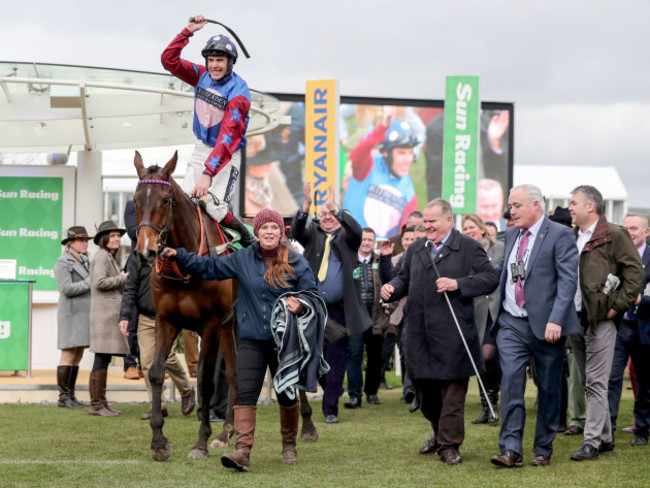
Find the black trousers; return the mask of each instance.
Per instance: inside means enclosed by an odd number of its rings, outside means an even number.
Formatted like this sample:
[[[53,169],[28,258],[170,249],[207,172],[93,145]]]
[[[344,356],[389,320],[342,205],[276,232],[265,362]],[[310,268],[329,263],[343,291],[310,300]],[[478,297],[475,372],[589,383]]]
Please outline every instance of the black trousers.
[[[241,339],[238,344],[237,351],[237,381],[238,391],[235,405],[242,406],[242,405],[253,406],[257,404],[263,385],[267,366],[270,370],[272,378],[276,374],[278,363],[276,346],[274,340],[264,341],[247,340]],[[284,393],[278,395],[278,403],[287,408],[296,404],[298,398],[291,399]]]

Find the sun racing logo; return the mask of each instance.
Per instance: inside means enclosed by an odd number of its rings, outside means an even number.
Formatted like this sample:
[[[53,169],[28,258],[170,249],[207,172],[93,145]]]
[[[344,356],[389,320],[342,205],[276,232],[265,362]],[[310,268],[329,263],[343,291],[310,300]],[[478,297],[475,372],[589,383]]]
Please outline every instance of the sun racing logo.
[[[11,322],[9,321],[0,321],[0,339],[6,339],[10,337],[11,331]]]

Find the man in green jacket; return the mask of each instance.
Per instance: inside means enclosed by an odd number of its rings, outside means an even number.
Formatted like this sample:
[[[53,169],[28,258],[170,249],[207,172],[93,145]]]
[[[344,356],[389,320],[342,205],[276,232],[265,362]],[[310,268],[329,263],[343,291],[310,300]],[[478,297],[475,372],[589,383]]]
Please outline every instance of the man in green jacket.
[[[644,280],[644,269],[638,252],[628,232],[618,225],[608,223],[604,213],[604,202],[601,194],[594,186],[582,185],[573,190],[569,207],[573,222],[576,226],[577,245],[580,253],[579,268],[579,284],[575,302],[582,326],[583,333],[571,338],[571,344],[587,394],[587,415],[584,431],[584,440],[581,449],[571,456],[572,460],[578,461],[598,459],[599,455],[613,452],[614,442],[608,405],[608,382],[611,371],[617,332],[625,313],[636,301]]]

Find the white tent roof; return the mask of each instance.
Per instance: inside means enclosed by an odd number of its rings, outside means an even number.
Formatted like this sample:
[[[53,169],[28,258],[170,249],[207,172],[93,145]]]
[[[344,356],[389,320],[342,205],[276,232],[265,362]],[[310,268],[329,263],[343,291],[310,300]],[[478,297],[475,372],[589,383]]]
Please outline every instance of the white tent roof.
[[[605,200],[620,200],[627,201],[628,193],[620,178],[615,167],[567,166],[535,165],[514,165],[514,186],[529,183],[534,184],[540,188],[546,199],[568,199],[573,189],[580,185],[591,185],[597,188],[602,194]]]
[[[189,144],[195,140],[192,132],[193,114],[193,88],[168,74],[85,67],[0,61],[0,150],[4,152],[36,152],[94,150],[102,151],[111,149]],[[288,117],[278,114],[279,101],[271,96],[251,90],[252,103],[247,136],[263,133],[290,122]]]

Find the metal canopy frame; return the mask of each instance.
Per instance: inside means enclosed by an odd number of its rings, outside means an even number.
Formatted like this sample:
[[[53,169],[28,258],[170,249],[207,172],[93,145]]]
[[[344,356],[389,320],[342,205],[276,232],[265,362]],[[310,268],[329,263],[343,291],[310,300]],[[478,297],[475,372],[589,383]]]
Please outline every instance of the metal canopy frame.
[[[191,128],[193,121],[193,87],[165,74],[54,65],[36,65],[29,63],[0,63],[0,150],[4,152],[21,152],[48,151],[60,149],[75,150],[105,150],[138,147],[162,146],[191,143],[195,140]],[[251,89],[252,102],[247,136],[266,133],[290,124],[290,117],[278,113],[280,102],[272,96]],[[20,70],[32,69],[38,75],[38,67],[43,71],[48,68],[69,74],[69,79],[57,78],[16,76]],[[124,78],[122,83],[91,80],[88,76],[98,78]],[[153,86],[129,83],[134,78],[150,81]],[[175,88],[180,82],[180,89]]]

